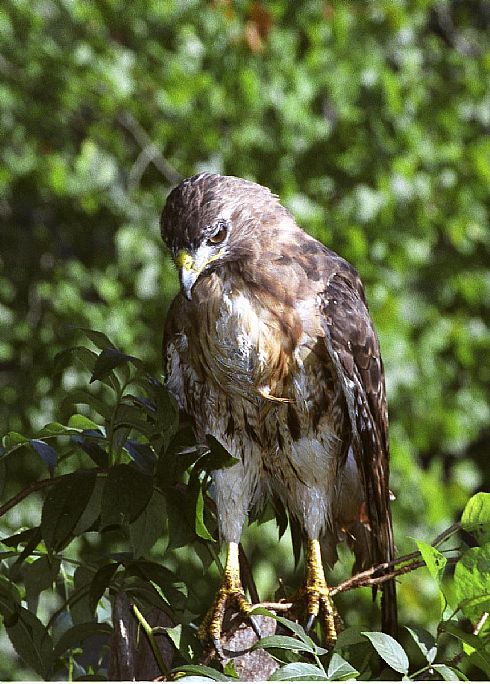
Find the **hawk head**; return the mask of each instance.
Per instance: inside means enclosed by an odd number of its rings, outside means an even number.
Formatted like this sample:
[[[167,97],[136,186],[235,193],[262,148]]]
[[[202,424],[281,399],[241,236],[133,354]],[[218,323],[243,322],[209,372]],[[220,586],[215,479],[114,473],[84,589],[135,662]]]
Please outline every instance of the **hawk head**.
[[[161,234],[171,253],[179,272],[180,284],[185,295],[190,301],[193,286],[201,275],[207,275],[225,263],[234,262],[250,257],[263,248],[263,230],[267,225],[272,233],[279,219],[290,216],[269,189],[255,183],[235,177],[203,173],[182,181],[169,195],[161,217]]]

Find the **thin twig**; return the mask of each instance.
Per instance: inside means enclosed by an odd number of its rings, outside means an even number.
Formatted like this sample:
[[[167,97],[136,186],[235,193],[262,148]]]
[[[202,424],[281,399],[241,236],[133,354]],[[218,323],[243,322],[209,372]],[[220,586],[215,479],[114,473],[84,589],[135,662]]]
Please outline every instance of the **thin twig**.
[[[7,512],[14,507],[32,493],[57,483],[67,478],[71,477],[74,473],[69,473],[59,476],[33,482],[9,500],[2,506],[0,508],[0,518]],[[110,470],[107,468],[94,468],[87,471],[89,472],[94,471],[97,473],[105,473]]]
[[[365,586],[371,586],[383,584],[385,582],[418,569],[426,565],[423,560],[415,560],[391,571],[383,574],[378,574],[388,566],[393,564],[400,563],[401,559],[396,559],[388,563],[379,564],[357,574],[335,586],[329,588],[329,592],[331,596],[347,591]],[[286,612],[292,608],[293,602],[265,602],[252,604],[252,608],[265,608],[269,610],[281,612]],[[448,564],[455,564],[459,558],[447,558]]]
[[[174,185],[182,180],[182,176],[178,172],[164,157],[158,148],[141,125],[129,111],[123,111],[118,114],[117,119],[121,125],[129,131],[141,148],[141,152],[131,170],[129,178],[129,182],[132,188],[138,184],[148,164],[152,162],[170,184]]]
[[[380,572],[415,559],[419,559],[421,555],[419,551],[415,551],[392,560],[381,563],[375,566],[376,571]],[[430,545],[433,547],[437,547],[461,529],[461,523],[455,523],[435,537]],[[365,571],[367,573],[371,573],[372,568]]]
[[[401,575],[405,574],[426,565],[424,561],[415,561],[397,569],[379,576],[374,576],[378,571],[378,566],[362,573],[360,573],[337,585],[336,587],[332,587],[329,592],[332,596],[339,593],[364,586],[372,586],[382,584],[387,581]]]
[[[132,608],[134,613],[139,623],[140,623],[148,638],[152,651],[160,669],[162,674],[168,675],[169,671],[164,661],[153,632],[152,628],[141,613],[136,604],[132,604]]]
[[[273,612],[287,612],[292,609],[293,605],[291,601],[282,601],[278,602],[263,602],[252,605],[252,609],[259,608],[263,608],[269,610]]]
[[[431,546],[436,547],[448,539],[453,534],[461,529],[461,523],[455,523],[442,532],[432,541]]]

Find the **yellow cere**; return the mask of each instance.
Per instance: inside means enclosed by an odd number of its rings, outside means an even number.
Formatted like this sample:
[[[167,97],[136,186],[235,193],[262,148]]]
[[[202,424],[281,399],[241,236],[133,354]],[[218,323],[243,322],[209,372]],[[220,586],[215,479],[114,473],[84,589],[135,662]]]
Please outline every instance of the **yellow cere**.
[[[180,250],[175,258],[175,263],[177,268],[181,268],[186,271],[192,270],[194,266],[194,261],[191,255],[185,250]]]

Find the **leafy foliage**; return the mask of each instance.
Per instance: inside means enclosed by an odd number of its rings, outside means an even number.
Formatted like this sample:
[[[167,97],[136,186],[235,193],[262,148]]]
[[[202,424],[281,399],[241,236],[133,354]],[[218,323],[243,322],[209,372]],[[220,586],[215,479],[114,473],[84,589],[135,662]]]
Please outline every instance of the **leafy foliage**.
[[[180,425],[176,406],[159,381],[149,375],[141,361],[111,346],[83,356],[90,361],[89,374],[99,373],[98,384],[104,398],[96,397],[93,414],[103,400],[105,417],[97,422],[74,412],[66,424],[51,423],[42,428],[39,435],[55,455],[55,467],[49,478],[36,480],[4,504],[0,514],[8,517],[38,489],[44,492],[40,521],[1,540],[0,610],[6,632],[18,656],[39,676],[49,680],[77,670],[78,676],[104,676],[108,660],[99,658],[97,667],[84,665],[85,651],[83,645],[96,635],[107,648],[112,632],[108,610],[115,596],[123,590],[134,604],[142,621],[145,612],[155,607],[167,614],[174,626],[165,630],[175,647],[174,672],[221,681],[231,679],[228,674],[198,663],[199,646],[195,628],[206,607],[192,597],[193,586],[175,571],[175,550],[190,543],[201,556],[208,553],[204,566],[218,560],[215,538],[217,525],[212,506],[205,506],[210,470],[231,465],[236,461],[212,439],[208,447],[196,445],[187,425]],[[381,633],[352,627],[341,633],[333,653],[322,647],[298,624],[261,608],[255,611],[275,618],[283,631],[261,639],[255,646],[270,651],[279,664],[271,680],[336,680],[377,677],[379,667],[373,655],[377,653],[393,675],[412,679],[425,672],[444,679],[463,677],[464,668],[490,675],[490,636],[486,623],[490,599],[490,565],[487,536],[490,494],[479,493],[470,499],[462,515],[461,529],[474,533],[473,542],[482,544],[448,551],[418,541],[419,552],[445,600],[436,637],[419,627],[410,627],[411,647]],[[11,432],[3,438],[2,464],[18,459],[22,450],[49,471],[53,469],[31,445],[34,440]],[[95,556],[87,552],[95,535],[100,541]],[[450,657],[448,642],[461,644],[459,653]],[[40,598],[48,593],[55,601],[48,610]],[[108,355],[119,362],[99,372]],[[447,579],[447,567],[454,566],[454,580]],[[98,340],[96,333],[84,331],[91,341]],[[157,563],[152,549],[160,543]],[[476,628],[469,632],[465,620],[470,620]],[[80,358],[79,347],[72,354],[75,360]],[[82,394],[89,407],[91,394]],[[80,390],[73,390],[77,406]],[[154,631],[144,622],[151,638]]]
[[[203,507],[203,497],[210,468],[226,467],[235,461],[223,449],[212,451],[207,447],[196,447],[187,426],[179,426],[176,405],[158,381],[147,374],[141,361],[110,347],[93,354],[85,350],[93,365],[89,370],[108,391],[104,399],[105,420],[97,423],[75,412],[65,424],[49,423],[40,432],[55,457],[55,476],[39,482],[46,491],[39,525],[2,539],[1,559],[3,574],[1,611],[9,637],[16,651],[35,672],[45,678],[50,678],[64,669],[84,638],[98,634],[108,638],[111,631],[101,601],[108,593],[124,590],[143,606],[155,606],[169,613],[174,619],[187,608],[186,589],[173,570],[147,559],[152,548],[162,536],[170,549],[180,545],[181,532],[177,530],[177,541],[164,513],[173,502],[165,497],[169,489],[178,494],[179,514],[185,511],[189,522],[189,539],[214,541],[206,525],[215,530],[216,522]],[[37,599],[46,589],[65,598],[51,616],[46,627],[36,615]],[[28,450],[34,441],[14,432],[4,436],[2,461],[7,463],[18,456],[21,449]],[[94,562],[88,562],[81,542],[95,533],[105,540],[118,539]],[[15,496],[2,509],[3,516],[21,503],[33,490],[27,487],[18,501]],[[179,458],[182,441],[187,437],[190,445],[183,458]],[[21,596],[28,600],[29,610],[21,605]],[[104,366],[108,357],[119,361]],[[96,333],[86,331],[90,339],[96,340]],[[84,400],[90,406],[90,395],[87,391]],[[173,466],[168,472],[161,464]],[[75,402],[81,397],[75,390]]]
[[[0,677],[51,676],[65,666],[74,678],[98,669],[87,637],[80,654],[73,655],[91,625],[101,639],[109,634],[109,590],[150,581],[139,600],[174,608],[185,627],[182,644],[193,643],[190,625],[209,604],[219,565],[215,524],[206,491],[211,458],[227,460],[217,449],[197,451],[188,426],[178,425],[175,407],[161,386],[160,338],[164,312],[177,286],[168,257],[161,252],[157,220],[166,194],[179,178],[205,169],[248,177],[273,188],[304,228],[351,261],[361,273],[381,341],[390,405],[393,507],[399,555],[412,551],[415,537],[430,570],[405,576],[399,590],[402,622],[437,636],[439,668],[450,662],[455,642],[464,645],[463,671],[485,673],[486,626],[472,636],[486,590],[488,502],[482,493],[464,513],[461,524],[477,545],[455,565],[441,546],[431,551],[426,541],[456,520],[475,490],[488,491],[489,283],[488,3],[484,0],[339,2],[167,1],[4,0],[0,12],[0,420],[5,437],[0,462],[0,491],[5,502],[31,486],[30,494],[0,518],[3,550],[0,598],[6,625],[17,615],[12,639],[27,664],[23,670],[5,637],[0,634]],[[286,535],[278,545],[273,521],[249,529],[244,542],[256,568],[260,595],[273,595],[280,576],[287,588],[298,585]],[[338,596],[339,607],[348,624],[372,631],[376,616],[368,590]],[[331,582],[349,575],[351,558],[342,554]],[[341,655],[364,677],[369,674],[363,660],[347,651]],[[423,655],[406,635],[411,674]],[[357,631],[358,649],[365,654],[375,650]],[[175,582],[155,571],[161,558]],[[463,622],[448,617],[462,603]],[[91,346],[80,344],[79,328],[84,328]],[[33,638],[43,649],[29,653]],[[180,656],[192,660],[187,645]]]

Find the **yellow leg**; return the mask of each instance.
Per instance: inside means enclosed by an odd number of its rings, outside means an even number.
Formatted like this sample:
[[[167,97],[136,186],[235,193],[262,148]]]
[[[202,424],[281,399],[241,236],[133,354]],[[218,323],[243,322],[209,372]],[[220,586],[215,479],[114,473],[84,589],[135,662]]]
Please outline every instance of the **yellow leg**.
[[[326,581],[322,562],[320,545],[317,539],[307,541],[306,560],[306,575],[304,589],[306,597],[307,621],[307,628],[310,628],[315,618],[320,617],[325,633],[325,639],[328,645],[333,645],[337,638],[337,625],[341,626],[340,619],[332,601]]]
[[[198,635],[200,639],[213,642],[218,652],[220,651],[220,641],[223,619],[227,606],[231,605],[235,605],[242,614],[246,615],[250,612],[251,608],[250,604],[246,598],[243,589],[240,578],[239,555],[239,549],[238,544],[234,542],[228,543],[227,557],[224,572],[224,577],[213,604],[207,613],[199,629]]]

